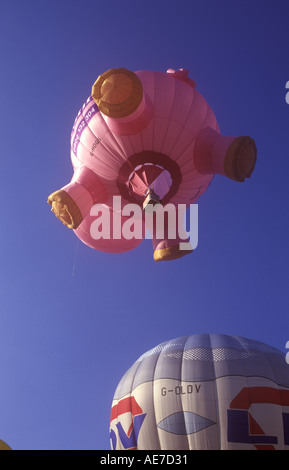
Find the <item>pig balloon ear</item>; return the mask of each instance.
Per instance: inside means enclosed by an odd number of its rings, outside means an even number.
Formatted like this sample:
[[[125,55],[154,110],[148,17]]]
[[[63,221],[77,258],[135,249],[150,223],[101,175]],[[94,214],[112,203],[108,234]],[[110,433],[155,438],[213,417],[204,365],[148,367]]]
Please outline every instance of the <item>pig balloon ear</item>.
[[[175,78],[180,80],[188,84],[193,88],[195,88],[197,85],[195,81],[189,77],[189,71],[183,68],[181,68],[177,70],[172,69],[168,69],[167,72],[169,74]]]

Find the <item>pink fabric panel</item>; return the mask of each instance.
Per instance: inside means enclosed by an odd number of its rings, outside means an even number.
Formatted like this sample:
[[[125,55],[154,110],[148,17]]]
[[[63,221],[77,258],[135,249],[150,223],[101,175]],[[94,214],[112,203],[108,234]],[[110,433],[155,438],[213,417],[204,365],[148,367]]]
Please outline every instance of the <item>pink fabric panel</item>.
[[[224,168],[224,160],[227,150],[233,141],[234,141],[235,137],[222,136],[217,132],[210,128],[203,129],[198,138],[196,143],[195,154],[195,158],[196,162],[202,173],[206,174],[211,173],[217,173],[225,175]]]
[[[168,133],[168,129],[174,101],[175,87],[175,80],[161,73],[155,73],[155,99],[154,104],[155,108],[154,117],[154,126],[153,130],[154,134],[153,146],[152,151],[164,153],[163,148],[166,142],[169,141],[170,148],[175,136],[169,135]]]
[[[94,239],[91,234],[92,225],[96,218],[95,216],[88,214],[78,228],[74,231],[80,240],[87,245],[92,248],[103,252],[112,253],[121,253],[129,251],[134,249],[139,246],[143,239],[145,235],[145,228],[143,223],[141,220],[140,222],[142,229],[142,233],[143,237],[140,239],[133,238],[129,240],[122,236],[120,239],[113,239],[113,213],[111,209],[110,214],[110,238],[108,239],[100,238],[102,239]],[[120,224],[123,229],[124,223],[128,221],[129,217],[121,216],[121,220]]]
[[[81,167],[76,170],[70,183],[61,189],[70,195],[80,210],[83,217],[85,217],[88,212],[93,204],[105,201],[107,196],[106,190],[93,171],[90,170],[85,167]]]

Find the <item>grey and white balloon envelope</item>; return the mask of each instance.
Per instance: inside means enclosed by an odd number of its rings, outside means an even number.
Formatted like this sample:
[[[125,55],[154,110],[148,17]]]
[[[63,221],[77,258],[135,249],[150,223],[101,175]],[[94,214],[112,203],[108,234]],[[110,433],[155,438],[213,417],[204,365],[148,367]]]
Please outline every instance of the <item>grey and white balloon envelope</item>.
[[[110,427],[111,449],[167,450],[238,449],[282,449],[289,450],[289,366],[286,362],[284,353],[264,343],[242,337],[217,334],[201,334],[181,337],[162,343],[144,354],[133,364],[120,381],[114,395],[111,412]]]

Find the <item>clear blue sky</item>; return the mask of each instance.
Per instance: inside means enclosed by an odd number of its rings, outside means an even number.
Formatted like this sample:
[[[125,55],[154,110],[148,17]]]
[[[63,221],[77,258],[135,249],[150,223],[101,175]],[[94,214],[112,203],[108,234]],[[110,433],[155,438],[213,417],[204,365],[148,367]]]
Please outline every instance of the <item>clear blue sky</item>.
[[[109,449],[109,415],[114,391],[122,375],[141,354],[162,342],[183,335],[199,333],[221,333],[241,335],[264,342],[283,350],[289,337],[288,240],[289,106],[285,100],[285,86],[289,78],[289,4],[287,0],[187,0],[110,1],[76,0],[2,0],[0,21],[1,81],[1,139],[0,330],[0,437],[16,449]],[[169,68],[186,67],[215,113],[223,135],[250,135],[257,141],[258,161],[252,178],[241,185],[217,175],[199,201],[199,245],[193,254],[171,263],[154,263],[150,241],[146,240],[136,250],[120,255],[110,255],[94,251],[84,245],[54,217],[46,201],[49,194],[67,183],[72,175],[70,156],[70,135],[75,116],[86,99],[97,76],[112,67],[165,71]]]

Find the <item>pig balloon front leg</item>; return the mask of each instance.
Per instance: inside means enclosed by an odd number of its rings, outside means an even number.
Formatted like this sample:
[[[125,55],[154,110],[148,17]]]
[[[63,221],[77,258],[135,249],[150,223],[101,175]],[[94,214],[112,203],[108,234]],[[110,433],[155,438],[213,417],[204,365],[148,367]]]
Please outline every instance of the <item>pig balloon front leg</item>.
[[[145,210],[145,217],[146,225],[151,234],[153,247],[153,256],[155,261],[168,261],[180,258],[193,252],[193,248],[190,242],[190,237],[185,228],[185,217],[186,205],[178,205],[178,208],[172,204],[168,204],[164,207],[160,204],[148,205]]]
[[[103,185],[93,171],[85,167],[82,167],[76,170],[70,183],[59,190],[52,193],[48,199],[48,203],[53,207],[51,209],[61,222],[69,228],[75,229],[79,226],[94,204],[106,202],[106,191]]]
[[[251,176],[255,166],[257,155],[257,151],[255,142],[252,138],[247,136],[235,137],[231,137],[223,136],[211,128],[204,128],[197,138],[194,153],[194,159],[196,167],[199,173],[204,174],[213,174],[218,173],[226,176],[235,181],[242,182]]]

